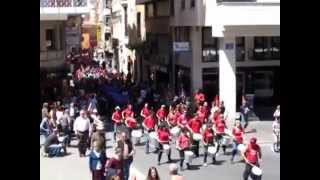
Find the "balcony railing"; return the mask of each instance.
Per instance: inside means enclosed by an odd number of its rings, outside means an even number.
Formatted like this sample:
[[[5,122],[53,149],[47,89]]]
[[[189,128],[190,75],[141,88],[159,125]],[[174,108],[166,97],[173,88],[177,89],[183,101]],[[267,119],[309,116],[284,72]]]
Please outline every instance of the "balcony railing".
[[[88,0],[40,0],[40,7],[45,8],[58,8],[79,7],[86,7],[88,4]]]

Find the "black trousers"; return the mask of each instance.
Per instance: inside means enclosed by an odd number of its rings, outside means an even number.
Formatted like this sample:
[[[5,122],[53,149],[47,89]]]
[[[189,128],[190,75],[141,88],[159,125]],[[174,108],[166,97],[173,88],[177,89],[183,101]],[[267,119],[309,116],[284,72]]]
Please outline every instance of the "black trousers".
[[[199,157],[199,147],[200,141],[196,141],[194,139],[192,145],[194,146],[192,148],[194,153],[196,157]]]
[[[184,167],[183,166],[183,165],[185,158],[185,153],[184,152],[188,150],[190,150],[190,148],[186,148],[186,149],[181,150],[177,150],[179,151],[180,161],[180,168]],[[187,165],[188,166],[189,166],[188,162]]]
[[[203,162],[206,163],[207,162],[208,150],[209,145],[204,145],[204,158]],[[216,155],[215,153],[212,157],[212,162],[214,163],[216,160]],[[215,144],[211,145],[209,146],[215,146],[213,145]]]
[[[220,148],[220,146],[222,146],[223,151],[225,154],[226,150],[226,146],[225,145],[221,145],[222,141],[223,139],[223,138],[222,134],[218,134],[216,137],[216,141],[218,142],[217,150],[217,154],[219,152]]]
[[[89,132],[87,131],[83,131],[85,132],[79,132],[78,137],[79,141],[78,146],[78,148],[80,155],[85,155],[88,145]]]
[[[163,144],[159,143],[158,159],[158,162],[162,161],[161,160],[162,155],[163,151]],[[171,147],[169,150],[168,157],[168,161],[171,161]]]
[[[248,180],[249,175],[250,176],[252,180],[261,180],[261,176],[257,176],[251,173],[251,170],[253,166],[247,163],[246,162],[245,169],[243,175],[243,180]]]

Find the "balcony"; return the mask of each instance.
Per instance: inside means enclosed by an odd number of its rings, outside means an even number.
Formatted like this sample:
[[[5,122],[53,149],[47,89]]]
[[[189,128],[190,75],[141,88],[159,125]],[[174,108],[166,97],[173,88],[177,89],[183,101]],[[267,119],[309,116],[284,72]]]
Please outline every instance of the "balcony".
[[[44,19],[44,20],[52,18],[58,18],[59,20],[59,16],[60,14],[60,18],[68,14],[82,14],[89,13],[89,0],[40,0],[40,19]]]

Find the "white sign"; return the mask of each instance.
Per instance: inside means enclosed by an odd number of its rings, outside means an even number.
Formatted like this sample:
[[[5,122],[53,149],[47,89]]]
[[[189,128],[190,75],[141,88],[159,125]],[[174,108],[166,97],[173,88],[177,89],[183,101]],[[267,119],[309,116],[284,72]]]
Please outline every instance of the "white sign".
[[[180,52],[189,51],[190,49],[190,43],[188,42],[174,42],[173,44],[173,48],[174,52]]]

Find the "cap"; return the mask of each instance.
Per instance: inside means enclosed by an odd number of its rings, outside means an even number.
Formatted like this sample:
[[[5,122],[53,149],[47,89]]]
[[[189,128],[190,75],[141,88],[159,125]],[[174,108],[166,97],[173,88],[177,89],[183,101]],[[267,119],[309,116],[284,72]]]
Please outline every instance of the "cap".
[[[118,106],[115,107],[116,111],[118,108],[120,111],[120,107]]]
[[[93,113],[98,113],[97,109],[93,109]]]

